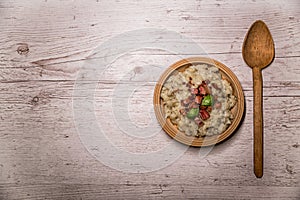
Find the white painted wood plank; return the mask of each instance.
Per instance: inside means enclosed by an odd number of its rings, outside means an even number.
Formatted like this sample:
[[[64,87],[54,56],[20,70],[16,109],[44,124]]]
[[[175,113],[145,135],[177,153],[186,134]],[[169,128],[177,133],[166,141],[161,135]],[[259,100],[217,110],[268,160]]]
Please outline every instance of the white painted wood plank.
[[[96,183],[103,182],[103,177],[108,184],[116,184],[120,181],[139,181],[138,176],[120,173],[106,167],[90,156],[81,143],[74,126],[71,96],[72,90],[65,90],[59,82],[49,89],[40,91],[38,101],[32,101],[36,93],[37,85],[31,87],[21,86],[15,88],[17,95],[21,89],[23,94],[28,95],[20,96],[16,102],[12,99],[1,103],[1,110],[5,111],[1,116],[2,121],[1,132],[1,160],[5,161],[2,167],[2,176],[6,183],[13,183],[17,182],[30,184],[62,181],[71,182],[91,182]],[[160,171],[146,175],[149,181],[160,180],[162,175],[167,174],[175,178],[170,180],[166,177],[165,181],[184,183],[188,180],[203,184],[229,185],[236,184],[245,186],[257,184],[283,186],[297,186],[299,182],[300,159],[298,146],[300,143],[298,135],[300,126],[298,122],[300,101],[298,97],[268,97],[264,99],[265,129],[265,176],[262,183],[253,176],[252,169],[252,99],[247,97],[247,111],[245,120],[239,131],[229,140],[222,144],[215,147],[213,151],[205,160],[199,159],[196,149],[189,149],[183,157],[172,165]],[[106,130],[110,130],[110,137],[118,147],[134,152],[143,152],[151,150],[157,150],[163,147],[170,139],[163,134],[155,136],[151,141],[134,139],[118,131],[114,131],[109,123],[105,121],[108,126]],[[98,114],[104,113],[110,122],[108,105],[109,98],[99,94],[99,107]],[[138,115],[136,119],[139,123],[144,123],[145,115]],[[150,103],[152,97],[148,96],[140,104]],[[153,131],[160,128],[156,121]],[[114,177],[117,173],[118,179],[112,179],[107,177]],[[190,173],[185,173],[188,167]],[[44,84],[41,88],[47,88]],[[24,99],[20,103],[19,99]]]
[[[159,77],[168,66],[182,59],[196,56],[194,55],[163,55],[157,50],[142,50],[123,55],[107,66],[103,66],[97,65],[97,61],[94,61],[95,63],[94,67],[104,74],[96,76],[94,80],[105,81],[112,81],[117,82],[122,79],[132,76],[131,81],[148,81],[157,81]],[[88,60],[82,61],[77,61],[73,62],[69,60],[62,63],[54,63],[50,60],[39,64],[26,64],[22,67],[7,66],[0,68],[0,81],[11,81],[58,80],[66,81],[67,80],[75,80],[78,74]],[[289,85],[300,80],[299,57],[291,57],[289,58],[276,58],[270,66],[263,70],[263,80],[266,82],[284,82],[284,84]],[[224,54],[209,56],[223,63],[234,72],[242,84],[242,85],[247,82],[252,82],[252,75],[251,69],[244,62],[240,53],[238,54]],[[148,75],[150,71],[154,75]],[[136,70],[140,70],[137,73]]]

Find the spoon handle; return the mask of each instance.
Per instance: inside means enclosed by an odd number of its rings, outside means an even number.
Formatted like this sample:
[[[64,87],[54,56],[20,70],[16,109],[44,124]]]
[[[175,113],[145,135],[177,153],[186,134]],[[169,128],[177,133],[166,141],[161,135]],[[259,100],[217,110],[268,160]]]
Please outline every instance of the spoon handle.
[[[254,94],[254,102],[253,106],[254,110],[254,120],[253,118],[254,126],[254,172],[256,176],[256,177],[261,178],[263,175],[263,123],[262,102],[262,73],[260,68],[258,67],[253,67],[253,80],[254,86],[253,90]]]

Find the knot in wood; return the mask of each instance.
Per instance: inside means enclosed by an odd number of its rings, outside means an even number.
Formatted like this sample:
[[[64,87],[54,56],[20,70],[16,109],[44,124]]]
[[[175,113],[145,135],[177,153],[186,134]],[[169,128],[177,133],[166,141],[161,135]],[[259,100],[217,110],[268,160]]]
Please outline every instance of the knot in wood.
[[[29,51],[29,49],[28,44],[24,43],[22,45],[21,43],[17,49],[18,54],[23,55],[27,55]]]

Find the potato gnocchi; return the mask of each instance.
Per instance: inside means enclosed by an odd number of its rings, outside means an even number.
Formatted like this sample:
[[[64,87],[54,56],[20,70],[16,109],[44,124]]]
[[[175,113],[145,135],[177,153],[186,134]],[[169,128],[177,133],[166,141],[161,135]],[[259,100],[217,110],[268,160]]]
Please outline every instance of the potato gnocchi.
[[[190,136],[201,137],[219,134],[225,131],[232,121],[233,117],[231,110],[236,103],[236,98],[233,94],[232,88],[229,82],[223,79],[218,68],[212,65],[206,64],[198,64],[187,67],[183,72],[177,71],[172,74],[163,85],[161,93],[161,98],[166,118],[169,118],[172,123],[177,126],[179,130]]]

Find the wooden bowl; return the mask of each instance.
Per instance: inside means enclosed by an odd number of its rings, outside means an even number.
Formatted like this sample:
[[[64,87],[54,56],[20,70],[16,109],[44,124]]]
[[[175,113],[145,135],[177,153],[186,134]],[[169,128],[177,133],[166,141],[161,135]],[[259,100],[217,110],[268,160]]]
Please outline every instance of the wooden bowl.
[[[214,145],[223,141],[231,135],[237,128],[242,119],[244,111],[244,96],[240,82],[231,70],[223,64],[215,60],[209,58],[199,57],[193,57],[191,58],[183,59],[171,65],[161,76],[155,88],[154,93],[154,98],[153,100],[155,113],[158,120],[164,131],[170,136],[177,141],[187,145],[197,147]],[[161,96],[160,98],[162,88],[165,82],[172,73],[177,70],[182,72],[185,68],[195,64],[207,64],[215,66],[219,68],[222,78],[228,80],[233,90],[233,95],[237,97],[237,102],[231,110],[234,117],[230,126],[222,133],[217,135],[202,137],[188,136],[184,133],[178,130],[176,125],[173,125],[169,118],[165,118],[164,108],[163,108],[162,104]]]

